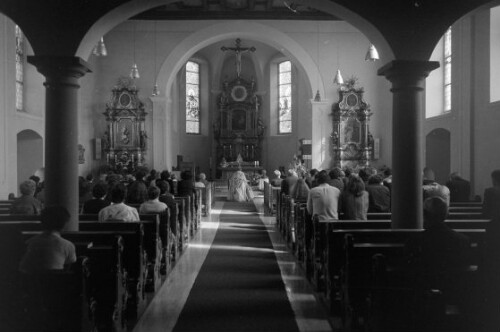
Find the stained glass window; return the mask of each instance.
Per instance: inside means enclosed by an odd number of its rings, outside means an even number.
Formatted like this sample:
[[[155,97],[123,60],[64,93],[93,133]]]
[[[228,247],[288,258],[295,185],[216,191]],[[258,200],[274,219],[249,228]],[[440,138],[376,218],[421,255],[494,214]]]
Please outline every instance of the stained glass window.
[[[15,56],[16,74],[16,109],[19,111],[23,111],[23,101],[24,79],[24,40],[22,32],[20,28],[16,24],[15,29],[15,33],[16,47],[15,52],[16,52]]]
[[[279,104],[278,119],[279,126],[278,133],[281,134],[292,133],[292,92],[291,94],[292,86],[292,82],[291,61],[286,61],[279,63],[278,67],[278,100]]]
[[[444,112],[448,112],[451,111],[451,77],[452,55],[451,26],[446,32],[444,36],[444,57],[443,61],[444,63],[443,67],[444,71]]]
[[[199,81],[200,77],[199,70],[199,64],[194,62],[189,61],[186,65],[186,133],[191,134],[200,134],[200,113],[199,107],[200,87]]]

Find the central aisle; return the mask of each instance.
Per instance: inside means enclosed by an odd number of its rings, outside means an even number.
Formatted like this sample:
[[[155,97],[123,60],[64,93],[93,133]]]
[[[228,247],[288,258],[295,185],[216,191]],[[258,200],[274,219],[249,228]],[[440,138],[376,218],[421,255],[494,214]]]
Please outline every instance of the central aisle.
[[[192,288],[186,303],[174,328],[174,332],[195,331],[298,331],[294,313],[289,302],[274,251],[265,226],[259,217],[253,203],[225,202],[220,217],[220,224],[209,252]]]

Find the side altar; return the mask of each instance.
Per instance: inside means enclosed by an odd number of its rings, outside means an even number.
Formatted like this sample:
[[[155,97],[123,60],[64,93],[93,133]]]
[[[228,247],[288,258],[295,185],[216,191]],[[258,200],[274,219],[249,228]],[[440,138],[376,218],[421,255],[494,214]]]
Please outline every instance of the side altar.
[[[145,118],[147,114],[143,103],[138,96],[138,90],[131,78],[119,78],[117,85],[113,88],[111,100],[107,104],[104,114],[107,122],[107,127],[106,131],[102,137],[103,150],[106,155],[106,164],[113,170],[119,172],[125,171],[129,173],[135,171],[137,167],[144,165],[144,155],[147,151],[147,141],[148,137],[145,128]]]
[[[370,165],[370,161],[373,157],[374,141],[369,129],[369,123],[372,113],[369,106],[363,99],[364,88],[355,88],[357,81],[355,78],[350,78],[339,90],[339,101],[333,105],[332,114],[331,112],[333,130],[330,137],[331,143],[332,167],[349,167],[353,169],[363,168]]]

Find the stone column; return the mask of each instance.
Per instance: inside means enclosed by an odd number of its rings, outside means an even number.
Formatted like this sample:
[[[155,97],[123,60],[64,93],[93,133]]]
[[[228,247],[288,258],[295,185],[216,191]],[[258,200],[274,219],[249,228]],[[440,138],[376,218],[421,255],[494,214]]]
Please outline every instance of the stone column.
[[[65,230],[78,230],[78,152],[77,148],[78,142],[78,79],[90,71],[88,64],[80,58],[69,56],[28,56],[28,62],[34,65],[40,73],[44,75],[46,79],[44,85],[46,89],[45,116],[45,206],[58,205],[65,207],[71,213],[71,219]]]
[[[398,229],[418,229],[423,227],[422,196],[422,173],[421,164],[422,139],[421,116],[424,110],[424,99],[425,79],[431,71],[439,67],[439,62],[395,60],[389,63],[378,70],[378,74],[384,76],[392,83],[393,103],[392,138],[392,169],[393,173],[392,184],[392,227]]]
[[[310,168],[315,168],[319,170],[330,168],[331,155],[330,154],[330,135],[332,132],[332,120],[330,115],[331,111],[331,102],[326,100],[322,101],[317,101],[311,100],[312,110],[312,115],[311,119],[312,123],[312,164]]]

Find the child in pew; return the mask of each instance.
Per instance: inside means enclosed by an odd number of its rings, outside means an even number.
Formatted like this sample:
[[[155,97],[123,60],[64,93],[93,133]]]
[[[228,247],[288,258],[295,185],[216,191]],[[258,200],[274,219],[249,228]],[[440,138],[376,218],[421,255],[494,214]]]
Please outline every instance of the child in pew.
[[[65,225],[70,219],[70,214],[64,207],[58,206],[50,206],[42,210],[41,217],[41,221],[44,231],[40,234],[33,237],[27,241],[27,248],[26,253],[22,259],[19,268],[21,272],[28,273],[33,273],[54,270],[61,270],[71,264],[76,262],[76,253],[74,244],[67,240],[62,238],[60,234]]]
[[[148,189],[148,200],[140,205],[139,212],[139,213],[143,214],[152,213],[161,213],[165,211],[169,207],[164,203],[159,201],[160,190],[158,187],[154,186],[150,186]]]

